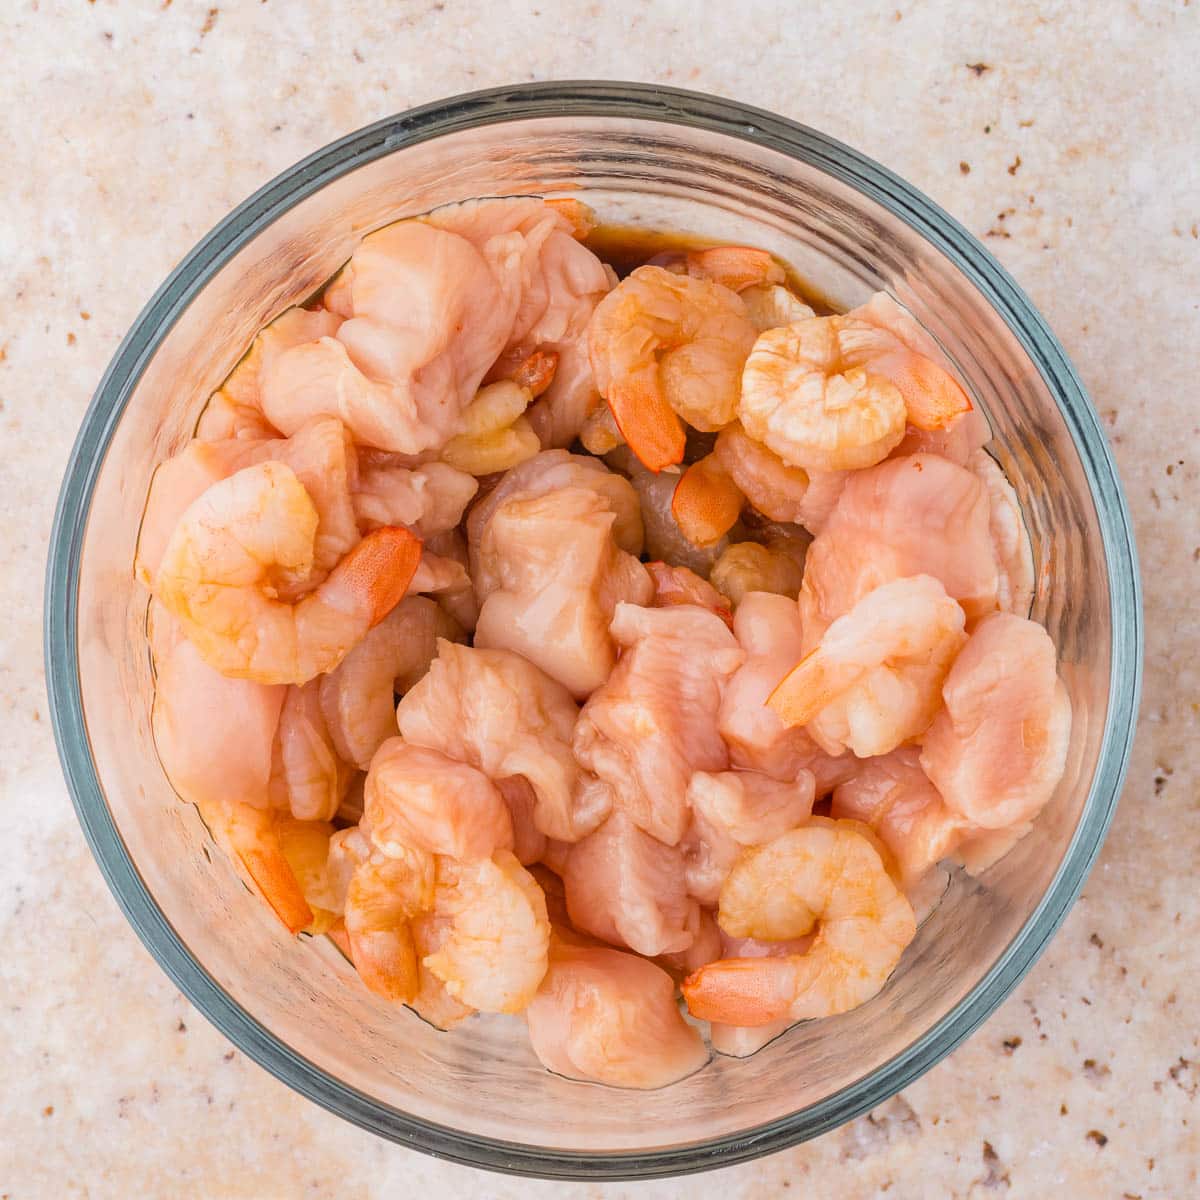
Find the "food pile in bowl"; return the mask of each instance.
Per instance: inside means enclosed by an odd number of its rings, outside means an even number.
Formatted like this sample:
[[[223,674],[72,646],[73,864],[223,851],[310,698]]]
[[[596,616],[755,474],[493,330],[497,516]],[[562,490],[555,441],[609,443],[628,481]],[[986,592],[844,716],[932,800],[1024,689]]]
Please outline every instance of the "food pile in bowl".
[[[947,861],[979,871],[1025,835],[1062,776],[1072,716],[1049,634],[1028,618],[1034,565],[1017,498],[986,446],[991,432],[928,333],[884,293],[847,313],[819,313],[784,267],[759,248],[662,241],[622,278],[601,257],[615,239],[577,199],[471,200],[373,232],[318,296],[267,325],[202,413],[194,440],[155,472],[138,541],[136,572],[149,591],[155,742],[167,776],[290,932],[331,938],[370,990],[444,1030],[485,1013],[523,1013],[535,1054],[552,1072],[616,1086],[658,1088],[691,1074],[717,1053],[751,1055],[794,1022],[845,1013],[880,992],[943,886]]]

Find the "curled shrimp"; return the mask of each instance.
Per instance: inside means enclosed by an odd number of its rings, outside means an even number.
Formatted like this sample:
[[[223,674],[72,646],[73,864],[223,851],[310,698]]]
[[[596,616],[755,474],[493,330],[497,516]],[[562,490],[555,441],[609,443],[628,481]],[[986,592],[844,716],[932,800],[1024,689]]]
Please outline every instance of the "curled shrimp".
[[[755,285],[775,285],[784,282],[784,271],[768,252],[757,248],[738,245],[724,245],[686,252],[685,268],[689,276],[718,283],[736,293]]]
[[[465,864],[449,858],[439,858],[433,911],[450,925],[439,949],[422,960],[425,967],[442,982],[450,996],[475,1009],[486,1012],[521,1012],[535,995],[547,969],[550,929],[545,899],[537,883],[509,850],[498,850],[494,856]]]
[[[831,1016],[860,1006],[880,991],[916,932],[912,907],[891,878],[876,848],[854,823],[817,820],[743,853],[722,887],[718,917],[723,930],[735,936],[777,940],[803,937],[816,927],[816,937],[806,952],[777,957],[723,959],[703,967],[683,982],[683,992],[689,1009],[695,1017],[740,1026],[763,1026],[786,1018],[794,1021]]]
[[[320,703],[320,681],[314,679],[301,686],[292,686],[287,689],[274,739],[269,790],[273,807],[289,810],[297,819],[324,821],[333,819],[351,782],[355,769],[338,754]]]
[[[828,627],[817,646],[777,687],[767,702],[786,724],[803,725],[825,752],[835,755],[848,748],[860,758],[884,754],[927,729],[941,705],[941,685],[956,655],[966,642],[964,612],[932,576],[916,576],[887,583],[871,592]]]
[[[814,470],[862,469],[881,461],[900,443],[909,424],[926,429],[940,429],[971,408],[970,401],[946,371],[931,360],[913,352],[891,333],[853,315],[807,319],[760,334],[745,365],[739,414],[746,430],[790,464]]]
[[[814,310],[782,284],[765,282],[752,285],[740,290],[739,294],[745,303],[752,323],[759,333],[816,316]]]
[[[226,675],[269,683],[302,683],[337,666],[349,650],[403,597],[421,556],[421,542],[405,528],[385,527],[371,532],[341,560],[322,584],[294,605],[275,598],[281,584],[311,571],[318,520],[315,507],[293,471],[281,463],[269,462],[245,469],[209,488],[182,516],[165,549],[152,587],[156,596],[182,623],[185,633],[208,663]]]
[[[589,349],[595,380],[628,444],[649,469],[657,471],[683,460],[685,440],[679,417],[695,428],[707,431],[718,430],[735,417],[742,368],[756,335],[741,299],[727,288],[707,280],[678,275],[658,267],[646,266],[636,269],[599,303],[589,325]]]
[[[735,423],[722,430],[716,441],[714,456],[749,503],[759,512],[773,521],[805,524],[806,509],[804,501],[809,490],[809,475],[803,469],[789,465],[762,443],[749,436],[741,426]]]
[[[727,596],[735,609],[750,592],[766,592],[796,599],[802,583],[805,543],[796,544],[793,538],[773,538],[766,545],[755,542],[740,542],[729,545],[714,565],[711,572],[712,584]]]

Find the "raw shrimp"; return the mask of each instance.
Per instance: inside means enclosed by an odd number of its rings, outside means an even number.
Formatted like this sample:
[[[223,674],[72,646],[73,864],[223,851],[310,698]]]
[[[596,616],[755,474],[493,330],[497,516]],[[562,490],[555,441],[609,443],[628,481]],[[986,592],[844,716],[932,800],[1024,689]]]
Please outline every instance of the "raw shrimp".
[[[354,768],[340,756],[334,743],[320,703],[321,681],[314,679],[303,685],[289,687],[281,710],[274,740],[269,790],[273,807],[289,810],[294,817],[306,821],[328,821],[334,817],[353,777]]]
[[[966,467],[980,478],[988,492],[990,507],[989,528],[999,568],[998,585],[998,601],[1000,609],[1023,617],[1029,612],[1034,590],[1034,568],[1031,544],[1015,491],[998,464],[984,450],[976,450],[969,457]]]
[[[169,541],[153,585],[155,594],[178,619],[206,661],[225,674],[266,683],[303,683],[334,666],[400,600],[419,561],[421,543],[405,529],[386,527],[373,531],[344,558],[318,588],[294,605],[272,598],[276,583],[311,571],[317,525],[317,510],[293,471],[281,463],[267,462],[241,471],[209,488],[183,515]]]
[[[332,741],[340,757],[366,771],[376,750],[395,730],[395,692],[406,693],[425,673],[436,654],[438,637],[453,638],[452,623],[434,602],[422,597],[408,597],[402,601],[365,636],[335,669],[319,680],[320,703]]]
[[[773,539],[765,545],[757,542],[740,542],[729,545],[711,569],[711,580],[736,608],[749,593],[768,592],[796,599],[802,586],[804,554],[807,542],[799,543],[799,555],[795,554],[797,539]]]
[[[689,466],[681,476],[672,496],[671,511],[683,536],[694,545],[701,547],[712,546],[721,540],[737,522],[745,501],[745,496],[715,454],[710,454]]]
[[[286,856],[280,834],[281,817],[276,813],[231,800],[205,800],[196,804],[207,826],[230,860],[241,867],[257,891],[289,931],[294,934],[313,926],[314,913]]]
[[[489,379],[508,378],[514,362],[527,361],[532,352],[555,356],[557,366],[528,415],[529,425],[545,447],[562,447],[572,442],[599,399],[587,358],[587,326],[597,305],[611,287],[603,262],[578,240],[579,212],[534,198],[501,198],[450,206],[428,216],[429,222],[458,233],[480,247],[488,238],[515,230],[522,238],[520,301],[505,350],[489,373]]]
[[[443,460],[457,469],[473,476],[483,476],[505,471],[536,455],[542,449],[537,436],[524,414],[532,400],[532,392],[510,380],[501,380],[482,387],[462,415],[463,431],[445,443],[441,451]]]
[[[793,1021],[834,1015],[862,1005],[880,991],[916,932],[913,910],[890,877],[875,847],[851,823],[817,820],[746,852],[734,867],[722,889],[718,919],[724,930],[734,935],[776,940],[801,937],[817,927],[817,935],[807,952],[779,957],[722,959],[703,968],[685,981],[682,989],[690,1011],[698,1018],[744,1026],[763,1026],[786,1018]]]
[[[366,532],[381,526],[404,525],[424,539],[451,529],[459,524],[468,505],[478,491],[478,483],[472,476],[445,463],[435,462],[410,468],[385,462],[361,463],[352,499],[360,531]]]
[[[219,803],[231,797],[258,809],[268,809],[273,745],[287,688],[226,677],[205,662],[196,647],[182,635],[177,622],[155,601],[152,606],[155,682],[152,723],[155,746],[170,784],[183,800],[196,804]]]
[[[815,800],[813,775],[801,768],[794,781],[783,782],[753,771],[695,772],[688,786],[687,799],[692,811],[692,822],[684,841],[687,891],[703,904],[716,905],[724,882],[744,847],[765,843],[802,824],[810,815]]]
[[[449,1030],[477,1011],[450,994],[443,982],[424,965],[424,959],[440,951],[450,933],[450,920],[432,913],[420,914],[409,923],[417,961],[417,988],[408,1005],[425,1021],[441,1031]]]
[[[401,221],[366,237],[339,278],[331,302],[350,315],[336,333],[283,351],[262,366],[259,377],[262,409],[272,424],[289,434],[316,413],[340,416],[359,443],[411,455],[442,444],[457,432],[461,414],[474,395],[486,371],[507,343],[520,299],[520,266],[524,240],[516,233],[497,235],[477,250],[466,238],[434,228],[424,220]]]
[[[923,575],[892,581],[867,594],[856,606],[829,626],[818,644],[780,683],[767,702],[786,724],[806,726],[810,735],[827,753],[836,754],[847,748],[860,758],[884,754],[928,729],[941,704],[941,687],[956,655],[966,642],[963,611],[935,578]]]
[[[513,830],[509,811],[497,787],[483,773],[436,750],[407,744],[397,736],[386,741],[374,755],[367,775],[364,796],[364,814],[374,844],[387,855],[400,855],[410,848],[465,861],[490,858],[495,851],[513,847]]]
[[[300,820],[277,813],[273,832],[282,853],[301,892],[313,915],[302,931],[314,935],[326,933],[341,918],[328,904],[327,864],[331,841],[336,831],[330,822],[319,820]]]
[[[809,549],[800,600],[806,650],[812,650],[831,621],[843,614],[875,587],[899,578],[924,574],[938,578],[948,594],[960,604],[970,622],[997,608],[998,571],[990,531],[990,510],[986,490],[974,474],[938,456],[923,454],[889,461],[848,477],[832,514]]]
[[[615,945],[627,947],[649,957],[686,950],[693,942],[694,931],[688,928],[689,906],[684,877],[684,858],[680,848],[663,844],[637,827],[622,811],[616,811],[594,832],[572,847],[562,874],[568,912],[575,928]]]
[[[573,743],[577,762],[614,788],[616,802],[641,829],[669,845],[676,845],[685,832],[688,816],[685,792],[694,770],[724,770],[729,758],[717,728],[717,715],[725,683],[744,658],[730,630],[716,614],[689,604],[654,610],[620,603],[610,629],[623,652],[609,680],[591,696],[578,718]]]
[[[508,850],[500,850],[492,857],[466,863],[439,857],[433,914],[448,921],[448,929],[439,949],[422,960],[425,967],[442,982],[450,996],[475,1009],[486,1012],[520,1012],[530,1003],[546,972],[550,926],[541,888]]]
[[[399,847],[400,854],[385,854],[372,847],[350,876],[346,894],[344,918],[352,961],[368,989],[394,1002],[409,1003],[419,988],[418,965],[411,927],[412,920],[433,908],[437,870],[434,856],[424,851]]]
[[[654,584],[654,594],[650,602],[653,607],[663,608],[678,605],[693,605],[705,608],[717,615],[728,625],[732,623],[732,607],[728,598],[722,594],[710,583],[685,567],[673,566],[663,562],[651,562],[645,565]]]
[[[570,750],[578,710],[568,690],[511,651],[462,647],[443,641],[431,669],[405,696],[396,710],[400,734],[410,743],[431,747],[480,769],[494,781],[517,775],[526,777],[536,796],[535,823],[547,837],[576,842],[602,822],[607,810],[581,801],[598,797],[582,790],[581,771]]]
[[[754,343],[755,332],[740,298],[720,284],[678,275],[651,265],[637,268],[598,304],[589,327],[590,356],[595,379],[627,442],[646,467],[655,472],[683,460],[685,435],[679,417],[697,429],[711,431],[727,425],[736,414],[742,367]]]
[[[638,496],[630,481],[611,471],[601,462],[588,456],[570,454],[563,450],[546,451],[508,471],[496,487],[473,506],[467,520],[467,530],[470,550],[470,573],[481,603],[500,585],[501,565],[496,555],[490,551],[485,534],[495,512],[505,503],[514,499],[527,499],[565,488],[590,490],[604,500],[615,516],[611,536],[621,550],[636,557],[642,553],[644,536]]]
[[[781,781],[795,780],[803,769],[813,770],[823,784],[829,774],[828,765],[843,761],[827,757],[802,727],[788,727],[766,701],[802,653],[801,623],[796,604],[784,596],[766,593],[749,593],[734,612],[733,632],[748,657],[727,683],[720,707],[717,727],[728,748],[733,767],[761,772]],[[853,755],[846,754],[841,758],[853,764]],[[817,794],[823,795],[827,789],[822,787]]]
[[[851,778],[834,788],[831,817],[860,821],[875,831],[898,867],[901,886],[908,891],[935,864],[948,856],[974,827],[949,809],[920,766],[917,747],[901,747],[886,755],[866,760]]]
[[[269,461],[279,462],[293,470],[318,512],[311,571],[293,581],[292,589],[300,593],[320,583],[340,558],[360,540],[352,494],[357,476],[356,453],[344,427],[336,418],[320,417],[304,425],[292,438],[261,441],[238,439],[215,442],[192,441],[183,451],[160,465],[154,474],[138,541],[135,569],[140,580],[150,588],[170,537],[186,509],[213,484],[246,467]]]
[[[985,829],[1018,826],[1032,819],[1050,798],[1064,772],[1071,728],[1071,702],[1057,673],[1055,648],[1045,629],[1030,620],[1000,612],[979,622],[941,688],[945,706],[924,736],[920,763],[950,809]]]
[[[548,971],[526,1013],[531,1043],[538,1058],[548,1069],[569,1078],[588,1080],[619,1087],[650,1089],[662,1087],[686,1077],[703,1066],[709,1057],[698,1031],[684,1020],[675,1001],[674,983],[665,971],[642,958],[615,950],[575,945],[557,935],[552,939]]]
[[[498,585],[482,602],[475,638],[475,646],[506,648],[522,655],[564,686],[579,700],[585,699],[610,676],[616,660],[616,648],[608,630],[617,603],[647,604],[655,589],[646,568],[613,540],[615,515],[606,498],[590,489],[567,487],[543,494],[508,499],[495,510],[479,535],[480,555],[494,564]]]
[[[296,307],[287,310],[268,325],[254,340],[248,352],[238,363],[220,388],[212,395],[197,425],[196,438],[205,441],[217,441],[233,438],[276,438],[280,435],[261,412],[260,377],[264,365],[288,348],[335,335],[342,321],[341,317],[324,309],[309,309]]]
[[[805,524],[806,509],[804,501],[809,489],[809,476],[803,469],[789,465],[760,442],[748,436],[736,422],[722,431],[717,438],[714,455],[743,495],[756,510],[774,521]]]
[[[535,819],[537,800],[536,794],[525,776],[514,775],[499,779],[495,782],[508,809],[513,833],[513,852],[523,867],[540,861],[547,852],[547,837],[538,829]]]

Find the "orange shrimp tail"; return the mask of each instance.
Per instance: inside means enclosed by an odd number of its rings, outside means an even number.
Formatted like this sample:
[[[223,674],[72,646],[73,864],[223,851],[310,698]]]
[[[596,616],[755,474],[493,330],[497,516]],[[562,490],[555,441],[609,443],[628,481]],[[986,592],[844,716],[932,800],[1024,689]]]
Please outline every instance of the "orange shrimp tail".
[[[903,395],[908,423],[926,432],[942,429],[973,408],[970,399],[949,372],[929,358],[913,353],[893,356],[886,373]]]
[[[681,423],[657,385],[657,367],[653,366],[647,370],[613,383],[607,398],[610,410],[622,436],[643,465],[655,473],[682,461],[685,450],[685,434]]]
[[[314,915],[304,896],[300,885],[277,843],[273,846],[246,846],[238,848],[238,855],[243,865],[259,889],[263,898],[293,936],[312,923]]]
[[[420,562],[423,548],[421,540],[403,526],[384,526],[370,532],[338,565],[334,574],[350,585],[351,594],[361,591],[369,606],[371,627],[376,624],[393,609],[405,595]]]
[[[348,933],[343,919],[339,918],[326,932],[329,938],[344,956],[352,961],[351,947]]]
[[[823,709],[836,698],[835,682],[818,651],[814,650],[790,671],[767,698],[767,704],[787,726],[806,725]]]
[[[743,495],[731,478],[710,456],[693,464],[685,471],[675,489],[672,500],[672,513],[685,539],[699,547],[711,546],[721,539],[738,520],[744,501]]]
[[[530,391],[535,398],[545,392],[553,381],[557,370],[559,355],[552,351],[536,350],[517,366],[511,378],[517,385]]]
[[[718,283],[736,292],[755,284],[783,282],[784,271],[765,250],[742,246],[721,246],[687,253],[686,259],[688,274]]]
[[[740,1026],[762,1026],[787,1017],[791,1001],[786,982],[789,975],[783,960],[733,958],[716,961],[701,968],[685,979],[681,987],[689,1012],[698,1019]]]
[[[419,982],[417,959],[411,936],[406,929],[368,932],[348,932],[350,957],[365,986],[374,993],[394,1002],[408,1003],[416,996]]]

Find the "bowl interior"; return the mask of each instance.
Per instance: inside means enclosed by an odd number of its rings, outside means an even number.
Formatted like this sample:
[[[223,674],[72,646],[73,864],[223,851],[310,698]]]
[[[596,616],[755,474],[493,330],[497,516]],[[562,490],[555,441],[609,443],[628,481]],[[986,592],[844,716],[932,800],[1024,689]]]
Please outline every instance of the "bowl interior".
[[[86,746],[63,745],[81,813],[123,901],[158,956],[218,1023],[267,1066],[329,1106],[390,1136],[486,1165],[572,1174],[702,1166],[818,1132],[890,1093],[946,1051],[998,1002],[1061,917],[1096,849],[1115,793],[1113,769],[1098,777],[1114,675],[1111,557],[1094,494],[1107,460],[1051,394],[1045,348],[1021,323],[1021,299],[990,263],[969,273],[950,236],[939,246],[876,196],[901,185],[820,138],[781,122],[746,141],[744,126],[587,110],[556,116],[561,104],[525,116],[512,100],[483,123],[445,120],[431,135],[404,120],[309,162],[253,200],[208,239],[150,307],[105,384],[74,468],[78,559],[64,567],[78,603],[68,614],[66,656],[75,637]],[[176,800],[157,761],[149,727],[151,677],[144,635],[146,600],[131,571],[137,529],[152,470],[189,438],[206,399],[267,320],[308,295],[349,257],[361,235],[395,219],[471,197],[520,193],[570,194],[578,189],[606,222],[668,228],[768,247],[840,308],[885,288],[910,309],[941,344],[993,426],[993,451],[1017,489],[1033,540],[1037,571],[1035,611],[1058,647],[1075,714],[1067,775],[1030,836],[977,880],[959,871],[881,995],[851,1014],[797,1027],[748,1061],[718,1057],[692,1078],[658,1093],[623,1092],[566,1081],[539,1067],[517,1018],[485,1017],[445,1034],[369,994],[326,940],[291,940],[217,851],[194,810]]]

